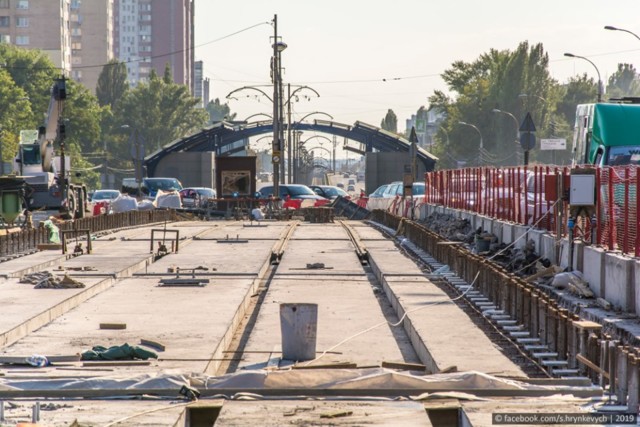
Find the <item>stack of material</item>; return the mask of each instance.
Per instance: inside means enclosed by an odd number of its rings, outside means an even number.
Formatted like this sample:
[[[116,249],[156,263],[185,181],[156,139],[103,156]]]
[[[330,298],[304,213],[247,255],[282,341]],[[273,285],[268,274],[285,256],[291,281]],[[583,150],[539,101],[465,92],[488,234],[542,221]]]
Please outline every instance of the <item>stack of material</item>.
[[[466,219],[461,218],[457,218],[451,215],[447,214],[434,213],[427,217],[423,222],[426,227],[435,232],[441,235],[448,240],[472,243],[474,239],[475,233],[471,226],[470,222]]]
[[[20,281],[20,283],[26,283],[35,285],[34,289],[58,289],[81,288],[85,287],[84,283],[79,282],[65,274],[63,278],[56,277],[51,273],[47,271],[42,271],[25,275]]]

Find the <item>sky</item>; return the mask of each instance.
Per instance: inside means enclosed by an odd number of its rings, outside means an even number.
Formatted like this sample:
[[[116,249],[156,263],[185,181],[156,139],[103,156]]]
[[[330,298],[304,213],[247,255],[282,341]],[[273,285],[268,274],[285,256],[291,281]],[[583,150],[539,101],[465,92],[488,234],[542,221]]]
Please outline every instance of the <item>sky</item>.
[[[245,86],[270,85],[271,44],[274,31],[271,21],[277,14],[278,34],[287,45],[282,57],[284,83],[309,86],[319,93],[319,98],[306,88],[298,93],[305,96],[292,103],[294,120],[316,111],[331,115],[336,122],[351,124],[360,121],[379,126],[388,109],[393,109],[398,118],[398,130],[403,132],[406,120],[422,106],[428,106],[428,98],[436,90],[448,91],[440,76],[456,60],[471,62],[491,49],[514,50],[520,42],[542,43],[549,56],[551,76],[561,83],[576,75],[585,73],[597,80],[596,70],[588,61],[564,57],[565,51],[589,58],[599,70],[604,84],[620,63],[631,63],[640,69],[640,40],[625,32],[604,30],[605,24],[625,29],[640,35],[640,0],[539,0],[530,2],[519,0],[389,0],[241,0],[233,1],[195,0],[195,58],[204,61],[204,75],[211,80],[211,98],[224,100],[231,91]],[[237,93],[238,100],[228,100],[230,107],[240,120],[257,113],[272,114],[271,102],[254,90],[246,89]],[[314,114],[306,120],[327,118],[321,114]],[[272,88],[261,88],[272,96]]]

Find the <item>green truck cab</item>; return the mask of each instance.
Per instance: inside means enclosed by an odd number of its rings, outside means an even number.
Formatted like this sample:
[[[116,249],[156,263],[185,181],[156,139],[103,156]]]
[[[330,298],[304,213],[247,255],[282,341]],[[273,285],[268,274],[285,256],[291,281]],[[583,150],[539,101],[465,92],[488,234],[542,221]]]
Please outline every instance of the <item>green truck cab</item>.
[[[573,164],[589,164],[599,166],[640,165],[640,104],[620,103],[598,103],[577,105],[573,144]]]

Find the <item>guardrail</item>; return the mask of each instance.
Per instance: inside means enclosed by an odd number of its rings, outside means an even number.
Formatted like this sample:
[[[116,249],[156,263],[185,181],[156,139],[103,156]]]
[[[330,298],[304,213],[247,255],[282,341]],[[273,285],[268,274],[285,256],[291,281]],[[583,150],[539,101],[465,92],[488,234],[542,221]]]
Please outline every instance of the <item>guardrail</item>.
[[[175,210],[153,210],[149,211],[134,211],[89,217],[68,221],[57,225],[61,231],[67,231],[83,229],[88,229],[92,233],[113,229],[129,227],[167,221],[174,221],[177,219]],[[36,228],[37,229],[24,230],[0,236],[0,256],[12,255],[30,251],[36,249],[38,244],[48,243],[48,232],[42,228]]]

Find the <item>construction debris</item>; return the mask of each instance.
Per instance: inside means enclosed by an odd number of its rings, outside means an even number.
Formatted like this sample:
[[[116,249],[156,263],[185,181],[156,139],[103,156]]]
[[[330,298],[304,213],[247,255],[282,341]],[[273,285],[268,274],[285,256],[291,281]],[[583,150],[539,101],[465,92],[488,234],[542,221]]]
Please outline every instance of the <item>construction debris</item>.
[[[60,289],[85,288],[84,284],[76,280],[65,274],[63,278],[55,277],[50,271],[43,271],[26,275],[19,281],[22,283],[33,284],[35,289]]]
[[[426,218],[423,222],[424,225],[433,231],[441,235],[450,241],[455,241],[468,243],[472,244],[476,233],[472,228],[470,223],[467,219],[457,218],[451,215],[447,214],[433,213]]]
[[[109,361],[120,360],[133,360],[137,359],[146,360],[150,358],[157,359],[158,357],[156,353],[137,346],[131,346],[126,343],[120,346],[113,346],[108,348],[101,346],[95,346],[90,350],[85,351],[81,355],[81,360],[86,361],[94,361],[105,360]]]

